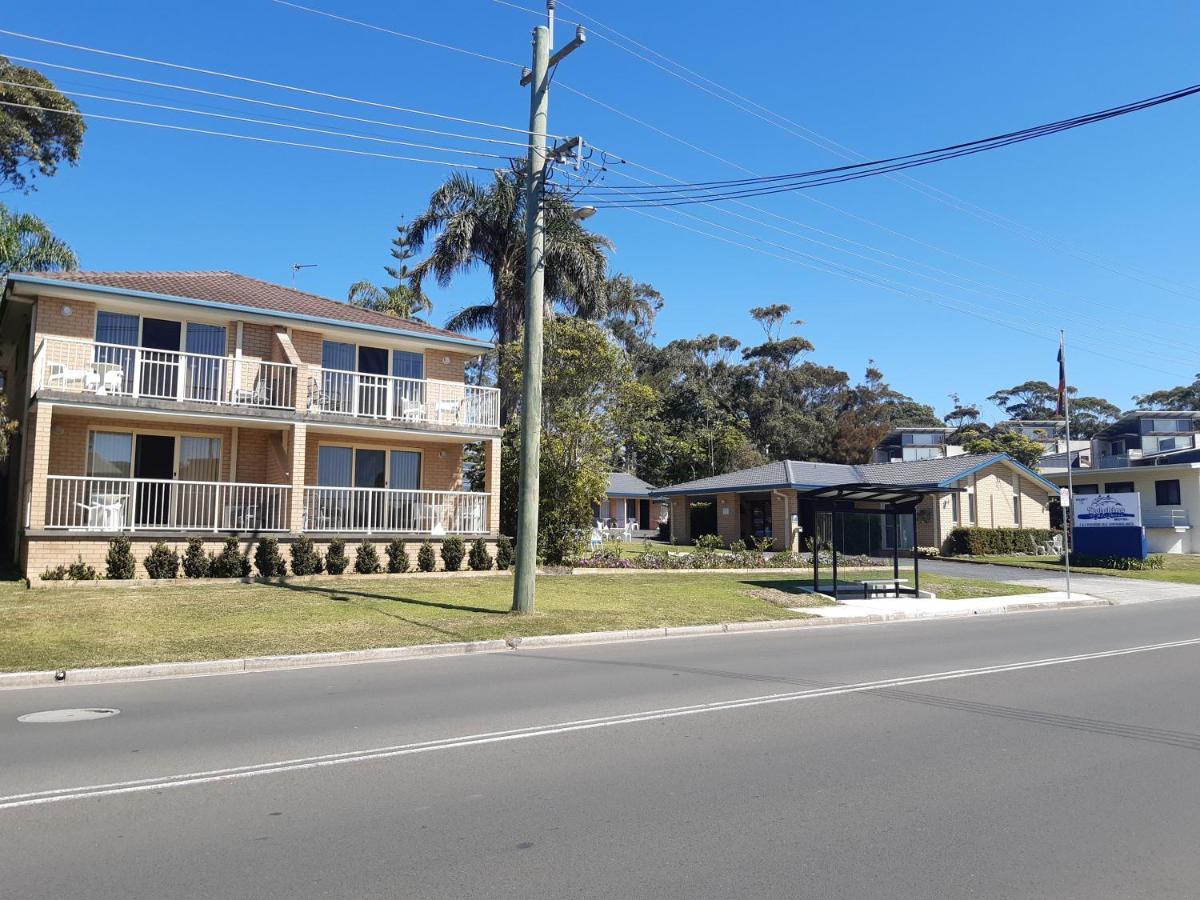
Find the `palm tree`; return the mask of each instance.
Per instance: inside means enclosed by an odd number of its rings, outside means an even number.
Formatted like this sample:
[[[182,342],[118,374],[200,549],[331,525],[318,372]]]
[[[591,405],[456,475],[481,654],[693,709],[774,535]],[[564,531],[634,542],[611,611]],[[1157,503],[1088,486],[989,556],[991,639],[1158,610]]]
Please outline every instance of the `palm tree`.
[[[456,276],[482,266],[491,273],[492,296],[488,301],[464,308],[449,319],[447,327],[457,330],[490,330],[501,345],[516,340],[523,321],[526,255],[524,196],[520,178],[512,171],[497,171],[490,184],[479,184],[463,173],[454,173],[432,194],[427,209],[408,226],[405,244],[418,252],[428,246],[429,255],[410,271],[410,285],[419,292],[424,278],[433,277],[441,287],[448,286]],[[587,231],[576,217],[572,203],[558,194],[545,195],[545,291],[547,315],[560,311],[594,318],[607,307],[607,263],[605,252],[613,247],[606,237]]]
[[[55,236],[41,219],[28,213],[16,213],[0,202],[0,278],[13,271],[39,272],[77,269],[79,264],[75,254],[65,242]]]
[[[349,289],[347,299],[349,303],[401,318],[410,318],[418,312],[432,312],[433,302],[418,288],[412,286],[407,260],[414,255],[407,241],[407,228],[402,224],[396,228],[398,233],[393,239],[390,253],[396,264],[385,266],[385,272],[398,283],[390,286],[378,286],[367,280],[355,282]]]
[[[367,280],[362,280],[351,285],[346,298],[350,304],[370,309],[400,318],[412,318],[417,312],[432,312],[433,305],[429,298],[420,292],[414,292],[408,285],[401,283],[389,286],[379,286]]]

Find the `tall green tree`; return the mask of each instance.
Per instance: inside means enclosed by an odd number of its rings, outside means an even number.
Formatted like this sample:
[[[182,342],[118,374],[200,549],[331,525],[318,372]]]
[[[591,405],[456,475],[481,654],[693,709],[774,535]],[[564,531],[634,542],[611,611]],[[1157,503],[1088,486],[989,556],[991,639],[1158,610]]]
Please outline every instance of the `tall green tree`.
[[[79,264],[75,254],[67,244],[53,234],[45,222],[30,213],[16,213],[0,202],[0,278],[14,271],[42,272],[77,269]]]
[[[967,453],[978,454],[1006,453],[1019,462],[1036,471],[1041,457],[1045,451],[1041,442],[1015,431],[1003,429],[998,429],[989,434],[981,434],[965,441],[964,448]]]
[[[1166,410],[1200,410],[1200,373],[1191,384],[1177,386],[1137,396],[1133,398],[1139,408]]]
[[[408,261],[414,254],[407,242],[407,227],[401,224],[397,229],[398,235],[393,238],[390,253],[395,263],[383,267],[395,284],[380,286],[368,280],[357,281],[349,288],[347,299],[349,303],[401,318],[410,318],[419,313],[433,311],[432,301],[421,291],[412,287]]]
[[[86,125],[75,104],[58,91],[50,80],[36,70],[14,64],[7,58],[0,55],[0,100],[6,105],[0,105],[0,184],[8,183],[16,191],[27,192],[33,189],[33,180],[38,176],[53,176],[61,163],[75,164],[79,158]]]
[[[561,317],[546,323],[538,543],[539,555],[552,564],[560,563],[577,549],[592,520],[593,506],[603,497],[614,452],[622,434],[630,434],[653,401],[651,389],[635,380],[627,359],[599,325],[573,318]],[[501,508],[502,532],[515,533],[521,434],[516,416],[505,429],[501,471]],[[522,356],[519,340],[501,347],[501,369],[513,383],[520,384]]]
[[[988,400],[1000,407],[1006,414],[1015,419],[1047,419],[1054,418],[1057,401],[1057,389],[1046,381],[1036,380],[1029,380],[1008,388],[1001,389],[988,396]],[[1069,393],[1075,393],[1075,388],[1068,388]]]

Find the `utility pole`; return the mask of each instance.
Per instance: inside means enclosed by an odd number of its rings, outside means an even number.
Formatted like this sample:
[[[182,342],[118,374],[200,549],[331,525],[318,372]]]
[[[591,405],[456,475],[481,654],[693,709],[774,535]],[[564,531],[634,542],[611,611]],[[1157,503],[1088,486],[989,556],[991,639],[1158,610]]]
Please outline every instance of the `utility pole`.
[[[544,266],[545,233],[543,200],[547,157],[557,158],[578,148],[580,142],[576,137],[547,153],[548,107],[551,68],[585,42],[583,27],[578,28],[575,39],[550,57],[555,0],[547,0],[547,26],[537,26],[533,32],[533,68],[522,75],[521,84],[531,88],[528,160],[525,189],[526,239],[526,262],[521,427],[521,449],[516,564],[514,584],[513,611],[532,614],[535,604],[537,552],[543,360]]]

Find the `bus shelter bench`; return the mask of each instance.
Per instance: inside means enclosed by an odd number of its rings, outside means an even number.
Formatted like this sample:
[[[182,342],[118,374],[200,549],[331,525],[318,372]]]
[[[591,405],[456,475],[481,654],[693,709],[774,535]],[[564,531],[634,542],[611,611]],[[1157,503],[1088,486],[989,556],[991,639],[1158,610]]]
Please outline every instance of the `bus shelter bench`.
[[[912,588],[908,588],[908,582],[903,579],[872,579],[862,581],[864,599],[882,594],[886,597],[889,591],[893,593],[898,597],[903,589],[913,594]]]

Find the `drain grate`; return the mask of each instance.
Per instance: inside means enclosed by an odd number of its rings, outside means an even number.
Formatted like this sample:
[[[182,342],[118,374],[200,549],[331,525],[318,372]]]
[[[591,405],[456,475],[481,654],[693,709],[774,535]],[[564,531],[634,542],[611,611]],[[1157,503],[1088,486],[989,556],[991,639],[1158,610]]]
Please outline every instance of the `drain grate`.
[[[118,715],[121,710],[110,708],[75,708],[51,710],[29,713],[18,717],[18,721],[27,724],[58,724],[79,722],[106,718]]]

